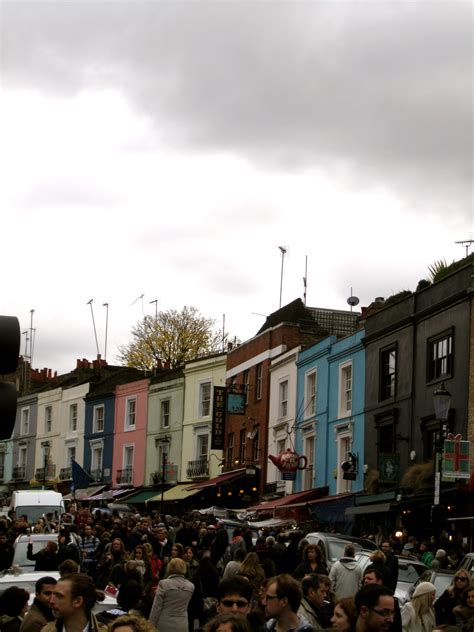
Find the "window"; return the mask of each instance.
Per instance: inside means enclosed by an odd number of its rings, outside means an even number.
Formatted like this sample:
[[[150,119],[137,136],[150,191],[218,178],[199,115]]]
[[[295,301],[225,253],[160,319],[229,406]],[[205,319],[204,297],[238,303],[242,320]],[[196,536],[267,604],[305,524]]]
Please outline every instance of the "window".
[[[249,384],[250,375],[249,370],[245,370],[243,373],[243,383],[245,395],[245,403],[247,406],[248,402]]]
[[[317,382],[316,371],[312,371],[306,374],[305,383],[305,401],[304,418],[306,419],[315,416],[316,412],[316,394]]]
[[[52,430],[52,406],[46,406],[45,409],[45,432],[49,434]]]
[[[341,467],[343,463],[349,459],[349,454],[352,449],[352,437],[350,431],[347,426],[338,430],[336,442],[337,444],[337,488],[336,493],[342,493],[349,492],[351,488],[351,481],[343,478],[343,471]]]
[[[378,427],[378,448],[379,454],[391,454],[395,452],[394,425],[392,421],[387,421],[389,422],[381,423]]]
[[[210,415],[211,409],[211,381],[207,382],[200,383],[199,398],[199,417],[205,417]]]
[[[27,447],[25,446],[20,446],[18,456],[18,466],[21,468],[26,469],[27,459]]]
[[[97,433],[104,431],[104,421],[105,409],[104,405],[94,406],[93,421],[93,432]]]
[[[206,434],[201,434],[197,435],[197,459],[206,459],[207,461],[209,450],[209,433],[204,433]]]
[[[95,445],[91,446],[91,474],[95,481],[101,480],[102,476],[103,464],[103,446],[101,442],[100,445]]]
[[[246,430],[241,428],[240,433],[239,455],[239,461],[240,465],[245,463],[246,449]]]
[[[72,460],[76,460],[76,447],[77,446],[73,445],[67,447],[66,467],[72,467]]]
[[[120,483],[132,484],[133,476],[134,445],[125,445],[123,449],[123,470]]]
[[[27,435],[29,431],[29,427],[30,409],[28,408],[23,408],[21,411],[21,417],[20,434],[23,435]]]
[[[287,417],[288,413],[288,380],[285,380],[279,383],[279,418]]]
[[[77,426],[78,408],[77,403],[75,403],[70,405],[69,410],[69,428],[70,432],[76,432],[77,430]]]
[[[161,402],[161,428],[164,429],[169,428],[170,420],[170,400],[164,400],[162,401]]]
[[[136,398],[127,399],[126,404],[125,429],[126,430],[131,430],[135,429],[136,419]]]
[[[350,363],[339,366],[339,417],[342,417],[350,415],[352,411],[352,364]]]
[[[228,437],[228,442],[226,452],[226,466],[230,468],[233,464],[234,439],[234,433],[230,433]]]
[[[260,447],[259,446],[259,432],[260,431],[256,430],[254,436],[252,444],[252,456],[254,463],[258,462],[259,458]]]
[[[427,380],[429,381],[446,377],[452,373],[453,365],[453,339],[452,332],[428,341],[428,353]]]
[[[258,400],[262,399],[263,383],[263,365],[259,363],[256,367],[256,399]]]
[[[395,396],[396,380],[396,351],[395,346],[381,351],[380,360],[380,399],[384,400]]]
[[[313,479],[314,473],[314,460],[315,440],[315,436],[311,435],[304,438],[304,453],[307,458],[307,466],[304,472],[304,489],[307,490],[312,489],[315,483]]]

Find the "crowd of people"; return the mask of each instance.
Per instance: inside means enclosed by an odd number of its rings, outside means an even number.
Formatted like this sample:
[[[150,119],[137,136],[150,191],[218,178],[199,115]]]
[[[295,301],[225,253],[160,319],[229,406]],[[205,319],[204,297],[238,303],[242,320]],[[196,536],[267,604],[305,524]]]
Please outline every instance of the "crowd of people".
[[[155,632],[309,632],[327,630],[338,632],[474,632],[474,586],[468,573],[458,569],[455,557],[439,562],[453,565],[453,583],[434,604],[436,588],[428,582],[420,583],[407,603],[400,606],[394,595],[398,577],[398,562],[393,547],[403,546],[402,554],[428,558],[426,543],[419,545],[413,537],[403,544],[382,537],[364,572],[354,558],[354,546],[347,544],[342,557],[330,567],[320,546],[308,542],[300,531],[262,533],[255,543],[251,531],[237,526],[230,537],[223,521],[195,519],[192,514],[179,519],[157,514],[121,516],[117,513],[91,513],[87,508],[70,512],[58,528],[58,533],[37,552],[28,544],[27,557],[44,576],[36,582],[34,603],[28,608],[29,593],[15,586],[4,591],[0,598],[1,632]],[[29,525],[26,520],[12,516],[10,520],[0,518],[0,572],[10,567],[13,557],[13,543],[17,535],[46,531],[46,524]],[[116,597],[117,607],[94,614],[94,606],[106,594]],[[441,559],[436,552],[429,561],[431,566]],[[49,574],[59,570],[59,580]]]

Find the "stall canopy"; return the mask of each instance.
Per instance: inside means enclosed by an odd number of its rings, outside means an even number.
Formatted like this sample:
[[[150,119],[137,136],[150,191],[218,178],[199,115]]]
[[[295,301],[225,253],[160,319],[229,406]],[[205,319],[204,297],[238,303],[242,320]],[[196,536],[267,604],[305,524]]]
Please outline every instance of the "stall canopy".
[[[243,477],[246,475],[246,468],[241,468],[236,470],[222,474],[216,477],[202,481],[198,483],[192,484],[188,484],[189,488],[197,490],[209,487],[217,487],[225,483],[231,482]]]
[[[321,497],[322,493],[326,492],[327,488],[317,488],[303,491],[288,495],[247,508],[247,513],[255,512],[274,511],[281,507],[287,509],[296,506],[303,506],[310,501]]]
[[[138,490],[128,496],[121,496],[121,502],[128,504],[143,504],[150,500],[154,496],[157,494],[157,489],[141,489],[143,490]]]
[[[190,483],[184,484],[179,484],[165,491],[162,496],[161,491],[157,494],[155,489],[154,495],[148,500],[151,502],[159,502],[163,499],[164,502],[169,501],[174,501],[183,500],[194,495],[198,493],[199,489],[190,489]]]
[[[75,498],[78,500],[87,500],[89,497],[102,491],[108,485],[94,485],[88,487],[84,489],[77,489],[75,492]],[[64,500],[74,500],[74,492],[71,492],[64,496]]]
[[[314,519],[328,528],[334,529],[340,533],[351,533],[354,520],[354,516],[345,512],[347,508],[354,506],[355,498],[353,493],[348,493],[317,499],[309,503],[309,510]]]
[[[126,489],[116,489],[105,491],[101,493],[92,495],[85,498],[82,500],[97,501],[114,499],[116,498],[125,496],[126,494],[130,494],[135,490],[132,488],[128,488]]]

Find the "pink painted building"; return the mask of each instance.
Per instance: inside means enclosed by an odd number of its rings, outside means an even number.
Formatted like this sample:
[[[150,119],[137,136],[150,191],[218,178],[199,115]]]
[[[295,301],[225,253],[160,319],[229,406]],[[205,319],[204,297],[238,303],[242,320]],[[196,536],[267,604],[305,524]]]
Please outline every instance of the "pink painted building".
[[[117,386],[115,392],[115,419],[112,473],[113,486],[118,487],[130,485],[135,487],[147,484],[144,479],[145,469],[146,437],[149,379],[144,379]]]

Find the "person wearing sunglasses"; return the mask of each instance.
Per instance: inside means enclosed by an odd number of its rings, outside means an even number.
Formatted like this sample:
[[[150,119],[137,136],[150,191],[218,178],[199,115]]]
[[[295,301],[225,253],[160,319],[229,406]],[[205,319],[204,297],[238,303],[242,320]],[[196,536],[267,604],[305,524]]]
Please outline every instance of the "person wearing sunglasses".
[[[373,584],[362,587],[355,595],[355,603],[357,616],[355,632],[389,632],[393,622],[395,614],[395,604],[392,591],[388,588],[382,585]]]
[[[404,605],[401,611],[402,623],[403,630],[407,632],[431,632],[436,626],[435,612],[433,607],[433,603],[436,595],[436,588],[431,582],[421,582],[416,587],[411,600]]]
[[[456,620],[454,612],[453,613],[455,607],[461,604],[461,599],[463,591],[470,583],[470,576],[466,570],[458,570],[455,574],[452,582],[446,589],[435,603],[434,608],[435,608],[436,620],[438,625],[445,624],[455,625]]]

